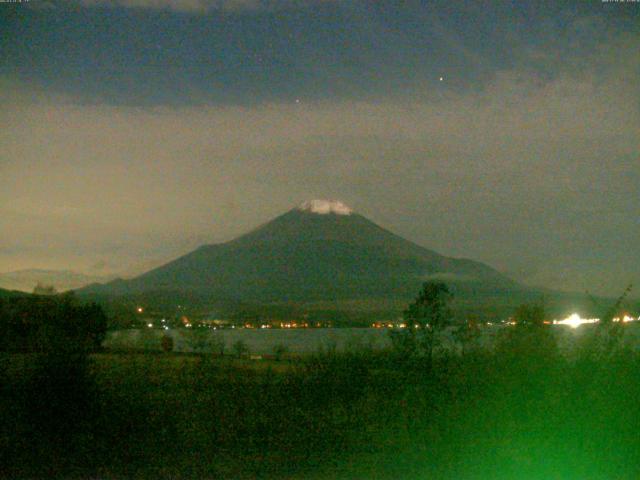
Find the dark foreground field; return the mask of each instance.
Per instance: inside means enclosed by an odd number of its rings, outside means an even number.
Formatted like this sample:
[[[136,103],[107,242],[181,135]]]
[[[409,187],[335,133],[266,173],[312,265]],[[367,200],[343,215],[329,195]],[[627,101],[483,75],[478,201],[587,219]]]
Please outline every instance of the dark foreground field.
[[[228,478],[497,479],[529,480],[540,479],[637,479],[640,471],[640,356],[627,351],[563,359],[548,346],[526,342],[526,348],[516,347],[493,353],[469,352],[461,357],[436,359],[431,369],[425,360],[403,360],[389,352],[328,353],[297,363],[218,359],[208,356],[165,354],[95,354],[88,357],[63,355],[3,355],[0,418],[0,466],[3,478]]]

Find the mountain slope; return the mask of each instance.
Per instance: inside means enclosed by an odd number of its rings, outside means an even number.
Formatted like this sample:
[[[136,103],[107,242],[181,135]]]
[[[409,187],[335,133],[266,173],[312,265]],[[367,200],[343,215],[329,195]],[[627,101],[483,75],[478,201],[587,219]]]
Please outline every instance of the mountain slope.
[[[338,202],[315,201],[307,203],[230,242],[203,246],[188,254],[131,280],[118,280],[105,285],[96,285],[83,289],[84,293],[127,294],[158,290],[192,292],[213,297],[258,302],[305,301],[351,299],[374,297],[408,297],[413,295],[423,281],[430,278],[444,278],[458,289],[479,291],[517,288],[516,284],[490,267],[472,260],[448,258],[404,239],[375,224]]]

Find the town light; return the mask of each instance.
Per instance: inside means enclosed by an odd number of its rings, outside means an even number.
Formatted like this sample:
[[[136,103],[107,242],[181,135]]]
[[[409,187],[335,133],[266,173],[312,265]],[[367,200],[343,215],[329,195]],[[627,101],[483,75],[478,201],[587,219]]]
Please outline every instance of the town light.
[[[574,329],[578,328],[581,324],[591,324],[599,322],[599,319],[595,318],[591,319],[585,319],[581,318],[579,314],[574,313],[565,319],[558,321],[557,319],[552,323],[560,325],[566,325]]]

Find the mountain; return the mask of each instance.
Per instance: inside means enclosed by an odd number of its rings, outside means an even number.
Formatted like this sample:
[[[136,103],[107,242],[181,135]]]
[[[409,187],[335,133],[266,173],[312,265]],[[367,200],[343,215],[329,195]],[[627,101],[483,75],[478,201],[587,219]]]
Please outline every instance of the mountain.
[[[82,289],[81,293],[109,295],[128,295],[154,291],[179,292],[214,299],[229,299],[252,303],[337,301],[382,298],[411,299],[426,279],[441,279],[447,281],[456,291],[487,295],[519,288],[517,284],[487,265],[472,260],[446,257],[400,237],[374,223],[337,201],[316,200],[305,203],[246,234],[226,243],[205,245],[173,261],[130,280],[118,280],[102,285],[95,285]]]
[[[39,284],[48,286],[52,286],[58,291],[63,291],[75,289],[97,282],[106,282],[113,279],[113,276],[88,275],[71,271],[63,270],[25,269],[11,272],[0,273],[0,288],[29,292],[33,291],[35,286]]]

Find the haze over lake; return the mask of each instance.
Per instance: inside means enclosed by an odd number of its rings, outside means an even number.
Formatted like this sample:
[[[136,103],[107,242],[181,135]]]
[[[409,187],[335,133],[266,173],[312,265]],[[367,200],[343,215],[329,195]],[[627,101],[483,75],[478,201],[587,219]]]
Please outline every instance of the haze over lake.
[[[121,330],[109,332],[103,346],[114,351],[130,351],[134,350],[161,351],[161,337],[168,334],[174,341],[174,352],[185,352],[218,353],[219,349],[216,342],[223,341],[226,354],[233,354],[233,345],[240,340],[246,344],[249,354],[260,355],[272,355],[278,346],[284,346],[289,353],[304,355],[334,350],[341,352],[367,349],[380,350],[391,346],[389,328],[320,328],[298,329],[237,329],[212,330],[208,329],[196,330],[184,329],[164,331],[156,329]],[[567,352],[572,351],[576,342],[590,327],[585,325],[575,329],[566,326],[554,326],[554,332],[559,342],[561,350]],[[488,349],[494,346],[497,335],[508,326],[483,327],[477,340],[477,344]],[[625,343],[635,349],[640,348],[640,323],[625,325]],[[449,331],[442,336],[443,346],[451,351],[459,351],[460,345]]]

